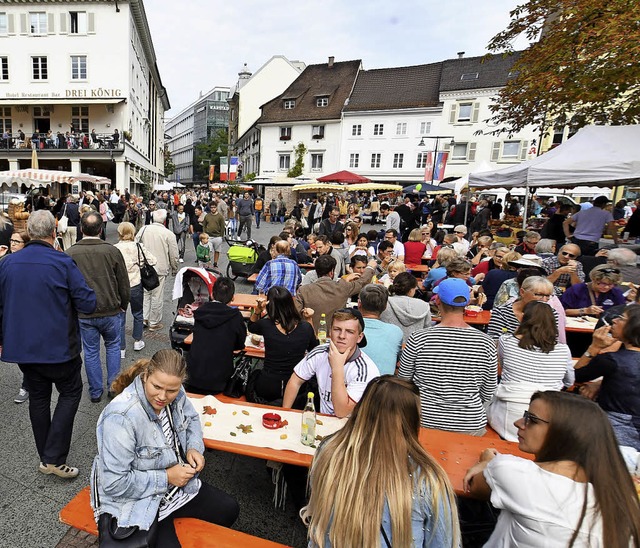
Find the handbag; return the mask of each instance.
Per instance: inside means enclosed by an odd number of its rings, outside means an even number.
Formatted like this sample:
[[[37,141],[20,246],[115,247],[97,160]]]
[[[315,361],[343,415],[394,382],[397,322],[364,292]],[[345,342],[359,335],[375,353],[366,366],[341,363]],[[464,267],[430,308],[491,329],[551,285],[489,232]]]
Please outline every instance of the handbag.
[[[59,234],[63,234],[67,232],[68,228],[68,218],[66,215],[66,207],[67,209],[66,203],[62,215],[58,221],[57,228],[57,230]]]
[[[250,371],[252,367],[252,358],[242,355],[238,359],[233,373],[227,382],[224,389],[223,394],[228,397],[233,398],[238,398],[244,395],[245,393]]]
[[[140,264],[140,253],[142,253],[143,263],[140,267],[141,283],[144,289],[148,291],[151,291],[160,285],[159,277],[154,267],[148,263],[145,255],[139,243],[137,243],[138,255],[138,264]]]
[[[138,526],[124,527],[118,527],[117,518],[108,513],[104,513],[99,516],[98,523],[99,548],[151,548],[155,546],[158,532],[158,516],[156,516],[153,522],[148,530],[142,530]]]
[[[109,207],[107,207],[106,212],[106,216],[108,221],[113,221],[114,217],[115,217],[113,212],[112,211]]]

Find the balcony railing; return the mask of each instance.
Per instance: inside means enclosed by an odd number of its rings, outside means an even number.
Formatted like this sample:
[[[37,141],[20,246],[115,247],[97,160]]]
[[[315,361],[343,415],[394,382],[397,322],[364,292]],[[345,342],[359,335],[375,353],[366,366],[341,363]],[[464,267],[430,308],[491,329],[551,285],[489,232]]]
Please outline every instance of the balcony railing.
[[[41,134],[37,137],[34,136],[28,137],[22,134],[9,134],[5,133],[0,140],[0,150],[23,152],[35,148],[39,151],[84,150],[90,151],[101,150],[123,150],[124,146],[121,135],[116,142],[112,134],[60,134],[47,136],[46,134]]]

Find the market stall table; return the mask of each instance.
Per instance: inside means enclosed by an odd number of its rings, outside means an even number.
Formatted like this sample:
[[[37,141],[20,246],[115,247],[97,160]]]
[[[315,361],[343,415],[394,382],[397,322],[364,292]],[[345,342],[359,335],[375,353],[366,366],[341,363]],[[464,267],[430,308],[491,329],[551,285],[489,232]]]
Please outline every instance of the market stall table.
[[[215,399],[211,396],[201,396],[189,394],[190,399],[200,414],[202,424],[210,422],[212,426],[204,426],[204,443],[207,448],[300,466],[309,467],[312,461],[312,451],[298,441],[300,437],[301,411],[243,402],[219,395]],[[503,440],[485,437],[478,437],[452,432],[421,428],[419,438],[422,445],[446,472],[457,495],[464,495],[462,480],[467,470],[476,463],[482,450],[492,447],[501,453],[507,453],[529,459],[534,457],[519,450],[517,444]],[[256,424],[266,412],[277,413],[284,417],[293,417],[286,427],[274,431],[276,447],[281,435],[286,434],[287,438],[281,442],[283,446],[296,447],[298,450],[280,449],[252,444],[252,433],[244,434],[238,428],[240,423]],[[334,430],[335,421],[341,422],[345,419],[317,415],[324,424],[317,429],[322,432],[322,427],[328,426],[328,431]],[[226,417],[227,422],[221,428],[220,439],[213,439],[216,419]],[[208,415],[204,413],[204,405],[216,408],[216,414]],[[231,428],[228,424],[229,412],[233,418]],[[259,424],[256,429],[267,430]],[[233,437],[229,437],[232,431],[237,434]]]

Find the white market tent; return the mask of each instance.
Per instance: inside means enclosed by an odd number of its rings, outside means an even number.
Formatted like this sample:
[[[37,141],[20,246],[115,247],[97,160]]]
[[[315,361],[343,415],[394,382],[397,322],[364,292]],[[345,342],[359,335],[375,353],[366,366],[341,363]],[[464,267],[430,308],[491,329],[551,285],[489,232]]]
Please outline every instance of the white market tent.
[[[623,184],[632,184],[640,182],[640,125],[630,126],[588,126],[579,130],[572,138],[559,146],[532,160],[499,170],[469,174],[469,185],[474,188],[517,187],[547,187],[592,185],[613,186]]]

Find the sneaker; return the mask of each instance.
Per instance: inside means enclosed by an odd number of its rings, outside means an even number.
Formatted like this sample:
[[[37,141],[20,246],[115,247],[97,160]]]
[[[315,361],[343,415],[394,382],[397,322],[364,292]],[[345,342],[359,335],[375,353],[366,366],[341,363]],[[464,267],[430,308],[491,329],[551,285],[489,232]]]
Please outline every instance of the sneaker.
[[[143,320],[143,326],[144,328],[148,328],[149,326],[149,321],[147,320]]]
[[[149,331],[157,331],[163,329],[164,325],[162,323],[159,323],[155,324],[149,325]]]
[[[138,341],[134,341],[134,346],[133,344],[134,351],[141,351],[145,346],[145,342],[142,340]]]
[[[39,471],[44,474],[47,475],[53,474],[57,476],[62,478],[69,479],[74,478],[78,476],[79,472],[78,468],[71,467],[66,464],[57,465],[40,463],[39,467]]]
[[[102,391],[98,396],[94,397],[90,397],[91,404],[92,403],[100,403],[100,402],[102,398]]]
[[[19,392],[14,399],[14,402],[19,404],[25,402],[29,399],[29,395],[28,391],[23,388],[20,388]]]
[[[121,359],[125,359],[126,357],[126,350],[121,350]]]
[[[183,258],[179,258],[179,262],[178,260],[179,263],[184,263],[184,259]]]

